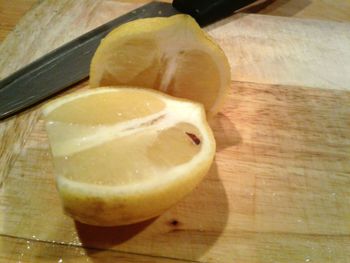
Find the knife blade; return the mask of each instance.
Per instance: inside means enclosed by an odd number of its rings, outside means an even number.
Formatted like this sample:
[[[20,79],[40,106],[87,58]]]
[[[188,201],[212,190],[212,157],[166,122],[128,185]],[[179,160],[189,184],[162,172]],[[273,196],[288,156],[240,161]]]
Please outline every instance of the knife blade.
[[[140,7],[101,26],[71,41],[47,54],[0,81],[0,120],[7,118],[56,94],[66,89],[89,75],[89,69],[91,60],[101,40],[111,31],[120,25],[133,20],[141,18],[154,17],[165,17],[177,14],[181,12],[187,13],[193,16],[201,25],[205,25],[231,13],[236,10],[255,1],[256,0],[219,0],[215,1],[211,0],[174,0],[173,4],[155,1]]]

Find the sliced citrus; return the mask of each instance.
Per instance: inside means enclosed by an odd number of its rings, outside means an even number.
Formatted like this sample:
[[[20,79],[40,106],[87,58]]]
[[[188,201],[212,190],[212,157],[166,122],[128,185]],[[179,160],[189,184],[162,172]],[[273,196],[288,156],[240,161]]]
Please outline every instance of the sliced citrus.
[[[149,18],[136,20],[122,25],[107,35],[98,48],[92,60],[90,71],[90,87],[117,85],[130,85],[156,89],[177,97],[185,98],[202,103],[209,114],[213,115],[219,110],[226,96],[230,83],[230,69],[228,61],[223,51],[198,25],[193,18],[187,15],[177,15],[167,18]]]
[[[66,212],[77,220],[88,224],[109,226],[135,223],[158,215],[177,202],[194,188],[207,172],[213,160],[215,149],[215,143],[211,130],[207,124],[204,110],[201,104],[171,97],[154,90],[122,87],[118,88],[109,87],[93,89],[68,95],[49,103],[43,111],[55,166],[57,185]]]

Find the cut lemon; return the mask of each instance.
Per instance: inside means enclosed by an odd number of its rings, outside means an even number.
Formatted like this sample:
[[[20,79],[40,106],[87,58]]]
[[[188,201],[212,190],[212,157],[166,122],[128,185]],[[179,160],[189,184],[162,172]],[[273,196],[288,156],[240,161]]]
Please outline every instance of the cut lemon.
[[[227,94],[230,83],[230,69],[228,61],[223,51],[198,25],[193,18],[187,15],[176,15],[168,18],[149,18],[136,20],[122,25],[107,35],[98,48],[92,60],[90,71],[90,86],[94,88],[101,86],[129,85],[156,89],[177,97],[185,98],[202,103],[209,114],[213,115],[219,110]]]
[[[118,88],[108,87],[87,90],[65,96],[47,104],[43,111],[55,167],[57,185],[65,211],[75,219],[84,223],[103,226],[122,225],[138,222],[158,215],[176,203],[196,186],[207,172],[213,160],[215,151],[215,141],[206,120],[205,112],[201,104],[179,99],[148,89],[122,87]]]

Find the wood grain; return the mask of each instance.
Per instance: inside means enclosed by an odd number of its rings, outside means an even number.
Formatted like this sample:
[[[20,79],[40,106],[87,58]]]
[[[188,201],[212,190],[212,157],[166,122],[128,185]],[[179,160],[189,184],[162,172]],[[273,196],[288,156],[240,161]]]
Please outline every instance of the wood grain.
[[[106,262],[119,260],[125,262],[170,262],[174,261],[217,262],[347,262],[350,257],[350,160],[350,96],[348,76],[349,62],[349,24],[251,15],[238,15],[206,29],[216,39],[228,55],[232,68],[233,79],[230,97],[224,109],[212,123],[218,146],[216,160],[209,174],[194,192],[160,217],[133,226],[108,228],[97,228],[76,223],[62,213],[54,181],[47,139],[40,116],[40,106],[0,123],[0,261],[49,262]],[[94,27],[139,5],[143,1],[93,1],[51,0],[41,2],[25,16],[0,47],[0,79],[52,49]],[[318,10],[330,5],[331,1],[319,1],[324,4]],[[86,81],[75,88],[82,89]],[[317,1],[308,1],[314,7]],[[293,2],[278,1],[289,5]],[[342,1],[345,7],[349,1]]]
[[[277,0],[275,1],[268,1],[270,2],[264,10],[260,11],[261,14],[275,15],[278,16],[291,17],[306,18],[326,20],[341,21],[349,21],[350,17],[350,0]]]
[[[177,205],[156,219],[128,227],[98,228],[75,223],[68,217],[63,215],[55,188],[48,144],[42,120],[36,124],[4,184],[1,199],[2,217],[0,221],[1,234],[29,239],[34,236],[40,240],[73,245],[189,260],[205,262],[298,262],[310,260],[314,262],[346,262],[350,255],[350,176],[350,132],[350,109],[350,91],[342,91],[311,89],[289,86],[279,86],[233,82],[229,102],[212,124],[218,144],[218,150],[215,164],[206,178],[195,191]]]
[[[5,38],[9,32],[11,32],[19,21],[22,16],[29,10],[34,7],[37,1],[38,0],[20,0],[12,1],[4,0],[0,0],[0,44]]]
[[[231,66],[232,80],[261,83],[303,86],[310,87],[344,89],[350,90],[350,23],[329,22],[314,20],[294,19],[261,15],[254,15],[240,14],[222,21],[211,26],[207,29],[220,45],[228,56]]]
[[[350,0],[325,0],[321,1],[317,0],[266,0],[264,6],[266,6],[262,11],[259,7],[259,13],[264,14],[288,17],[310,18],[330,21],[350,21]],[[0,19],[0,42],[4,40],[7,35],[11,32],[25,13],[36,4],[38,3],[38,0],[18,0],[12,1],[4,0],[0,0]],[[115,2],[134,3],[145,3],[149,0],[115,0]],[[170,0],[162,0],[165,2],[170,2]]]
[[[74,246],[65,244],[43,242],[35,238],[29,239],[22,239],[15,237],[0,236],[1,251],[0,252],[0,261],[8,263],[15,262],[39,262],[43,263],[50,262],[87,263],[91,262],[98,263],[112,262],[135,263],[175,263],[180,261],[168,258],[152,257],[108,250],[91,249],[78,246]]]

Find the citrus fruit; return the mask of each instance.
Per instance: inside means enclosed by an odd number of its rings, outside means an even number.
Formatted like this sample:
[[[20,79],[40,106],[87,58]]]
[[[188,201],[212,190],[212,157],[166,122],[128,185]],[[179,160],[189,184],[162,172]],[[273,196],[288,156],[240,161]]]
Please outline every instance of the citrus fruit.
[[[213,160],[215,151],[215,141],[206,120],[205,112],[201,104],[172,97],[154,90],[125,87],[108,87],[85,90],[59,98],[49,103],[44,107],[43,112],[54,162],[57,186],[65,211],[75,219],[84,223],[103,226],[123,225],[138,222],[158,215],[176,203],[196,186],[207,172]]]
[[[228,61],[223,51],[199,26],[191,16],[181,14],[166,18],[149,18],[136,20],[122,25],[111,32],[105,37],[97,49],[92,60],[90,70],[90,87],[125,85],[156,89],[176,97],[185,98],[202,103],[209,115],[214,115],[220,108],[227,94],[230,83],[230,69]]]

